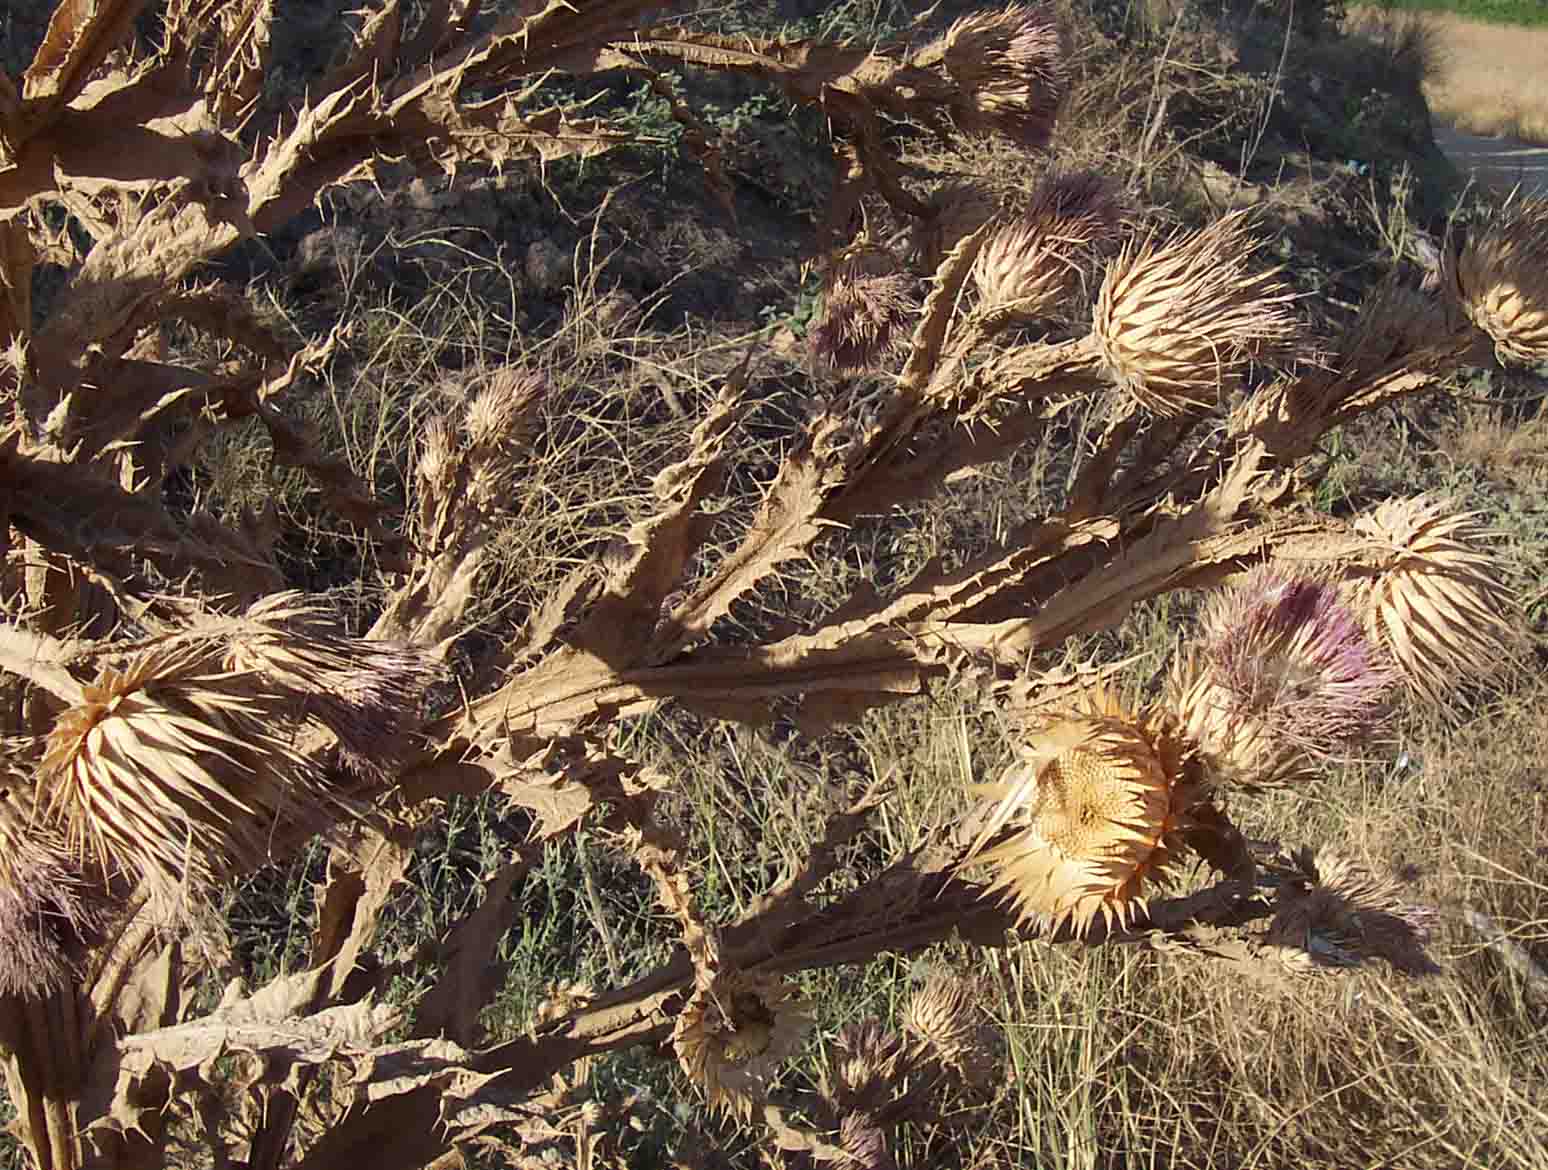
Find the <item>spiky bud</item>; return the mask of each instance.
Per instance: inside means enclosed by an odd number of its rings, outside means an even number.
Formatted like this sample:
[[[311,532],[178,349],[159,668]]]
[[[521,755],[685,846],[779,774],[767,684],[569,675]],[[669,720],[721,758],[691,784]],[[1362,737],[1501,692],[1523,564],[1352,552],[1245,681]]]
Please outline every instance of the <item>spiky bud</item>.
[[[91,917],[80,878],[69,870],[64,843],[47,826],[30,824],[30,801],[22,800],[23,792],[9,779],[0,791],[0,995],[40,999],[63,985],[73,973],[72,952],[77,952],[84,934],[91,928]]]
[[[1038,148],[1048,141],[1069,84],[1068,50],[1063,32],[1050,5],[1013,4],[997,11],[977,13],[958,19],[945,34],[939,49],[946,70],[961,88],[962,94],[952,109],[959,127],[973,133],[1000,132],[1026,145]]]
[[[1106,691],[1089,691],[1075,711],[1033,736],[999,782],[980,791],[997,802],[969,856],[989,863],[994,872],[991,888],[1004,891],[1015,904],[1023,921],[1052,932],[1068,922],[1080,937],[1100,915],[1108,925],[1125,924],[1146,905],[1144,887],[1168,880],[1168,867],[1179,854],[1189,806],[1196,800],[1196,775],[1185,745],[1164,725],[1129,713]],[[986,848],[1004,828],[1018,828],[1007,840]]]
[[[1130,246],[1110,265],[1095,306],[1092,336],[1109,372],[1120,388],[1157,415],[1172,416],[1215,405],[1254,359],[1296,337],[1297,328],[1289,306],[1293,298],[1272,272],[1254,272],[1249,265],[1252,243],[1244,213],[1232,213],[1199,231],[1180,233],[1160,242],[1154,238]]]
[[[856,1170],[894,1170],[895,1163],[882,1128],[877,1119],[868,1113],[846,1113],[841,1120],[839,1130],[839,1143],[842,1150],[852,1158]]]
[[[1367,626],[1401,668],[1408,685],[1425,698],[1438,703],[1462,680],[1484,680],[1498,675],[1519,658],[1518,603],[1503,581],[1501,567],[1487,544],[1493,534],[1482,525],[1477,512],[1450,512],[1446,501],[1422,496],[1388,501],[1355,521],[1355,527],[1387,550],[1386,564],[1364,591]]]
[[[50,816],[63,824],[71,847],[107,868],[147,877],[160,894],[173,894],[181,887],[195,891],[236,867],[255,867],[267,861],[274,828],[284,824],[314,831],[330,826],[345,808],[318,778],[310,762],[294,750],[286,732],[294,727],[287,694],[255,672],[225,669],[208,639],[166,643],[136,656],[120,669],[104,665],[78,705],[60,714],[50,734],[39,773],[40,799]]]
[[[220,638],[224,646],[223,665],[233,672],[252,672],[289,695],[299,717],[324,726],[338,739],[344,762],[358,773],[380,775],[391,765],[390,749],[395,738],[417,714],[426,689],[445,673],[432,653],[413,646],[344,636],[327,610],[300,592],[287,591],[259,600],[241,618],[215,618],[196,628],[196,636]]]
[[[1530,365],[1548,361],[1548,269],[1543,262],[1548,253],[1548,198],[1515,198],[1466,243],[1452,269],[1453,285],[1469,319],[1493,340],[1500,359]]]
[[[836,263],[827,287],[822,315],[813,329],[811,343],[814,354],[838,373],[855,373],[872,367],[886,354],[896,349],[906,338],[904,326],[916,310],[913,294],[916,282],[912,276],[899,270],[895,259],[883,249],[862,245]]]
[[[1259,789],[1281,788],[1316,776],[1316,764],[1302,749],[1276,733],[1275,728],[1261,716],[1242,708],[1230,691],[1209,670],[1201,654],[1194,652],[1178,656],[1170,670],[1164,706],[1176,719],[1182,736],[1195,748],[1205,779],[1212,785]]]
[[[506,366],[495,370],[467,403],[464,426],[474,452],[496,453],[506,444],[521,440],[529,424],[534,411],[547,392],[547,383],[540,374],[517,367]]]
[[[909,1063],[907,1050],[898,1035],[873,1018],[842,1026],[835,1040],[831,1076],[824,1074],[824,1092],[838,1107],[848,1110],[866,1110],[878,1108],[891,1098]]]
[[[1313,758],[1326,758],[1353,741],[1370,736],[1385,712],[1385,697],[1398,676],[1366,635],[1360,619],[1345,603],[1335,584],[1310,578],[1290,576],[1271,564],[1251,570],[1240,582],[1214,593],[1203,608],[1199,647],[1205,668],[1223,692],[1226,719],[1256,720]]]
[[[714,974],[700,973],[695,993],[678,1016],[672,1040],[682,1069],[705,1093],[711,1107],[722,1109],[745,1120],[751,1116],[754,1105],[765,1097],[768,1083],[780,1064],[796,1052],[809,1025],[809,1017],[791,985],[777,977],[722,969]]]

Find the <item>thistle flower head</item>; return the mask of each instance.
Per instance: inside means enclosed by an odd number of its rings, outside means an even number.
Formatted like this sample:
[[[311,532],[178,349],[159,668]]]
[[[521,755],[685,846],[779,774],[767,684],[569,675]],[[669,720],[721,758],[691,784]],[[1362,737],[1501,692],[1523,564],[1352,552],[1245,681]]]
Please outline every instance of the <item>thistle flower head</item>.
[[[878,1108],[892,1097],[898,1080],[907,1071],[908,1051],[898,1035],[873,1018],[843,1026],[835,1039],[831,1075],[824,1074],[823,1094],[844,1110],[865,1110]]]
[[[1435,911],[1403,902],[1398,886],[1335,852],[1303,850],[1294,860],[1296,872],[1281,881],[1275,914],[1264,939],[1270,946],[1289,948],[1307,957],[1302,961],[1314,966],[1351,966],[1371,958],[1381,958],[1399,970],[1413,975],[1439,970],[1424,950],[1437,921]]]
[[[1261,789],[1285,787],[1316,776],[1315,761],[1297,745],[1278,734],[1273,724],[1262,716],[1240,706],[1232,692],[1215,677],[1202,655],[1196,651],[1179,656],[1172,664],[1163,706],[1176,720],[1182,736],[1193,745],[1205,778],[1211,785]]]
[[[444,673],[439,662],[428,652],[412,646],[344,636],[327,610],[301,592],[289,591],[269,596],[252,605],[241,618],[215,618],[196,628],[195,637],[216,637],[223,647],[222,664],[229,671],[253,674],[292,699],[292,707],[302,718],[327,728],[338,740],[344,762],[358,773],[381,775],[391,762],[387,749],[417,711],[426,689]]]
[[[1355,527],[1388,550],[1386,564],[1365,589],[1367,627],[1399,665],[1408,684],[1421,695],[1437,703],[1461,680],[1491,678],[1517,659],[1517,605],[1486,542],[1490,535],[1475,513],[1454,513],[1444,501],[1422,497],[1388,501],[1356,520]]]
[[[1500,214],[1469,240],[1452,267],[1453,284],[1467,317],[1493,340],[1500,359],[1528,365],[1548,361],[1548,272],[1542,260],[1548,253],[1548,198],[1512,199]]]
[[[704,1091],[711,1107],[723,1109],[745,1119],[751,1116],[754,1104],[762,1099],[777,1067],[798,1049],[810,1020],[792,987],[780,978],[731,970],[712,972],[701,972],[695,993],[678,1017],[674,1029],[673,1044],[683,1071]]]
[[[0,791],[0,995],[40,999],[63,985],[74,971],[71,955],[93,923],[80,880],[67,866],[64,842],[45,826],[30,824],[30,809],[22,798],[22,789],[8,782]]]
[[[962,89],[962,97],[953,112],[960,127],[974,133],[997,131],[1035,148],[1047,142],[1069,84],[1069,55],[1064,35],[1050,5],[1013,4],[997,11],[978,13],[957,20],[945,34],[939,48],[945,68]]]
[[[1161,242],[1151,239],[1126,248],[1108,270],[1095,306],[1092,336],[1108,370],[1121,389],[1159,416],[1173,416],[1214,405],[1263,350],[1289,342],[1296,334],[1290,295],[1271,272],[1254,272],[1249,266],[1251,243],[1243,213],[1233,213],[1200,231],[1183,233]]]
[[[1145,885],[1166,882],[1194,796],[1194,772],[1183,743],[1160,724],[1132,715],[1104,691],[1092,691],[1076,711],[1048,727],[1023,747],[1023,759],[1010,767],[998,783],[983,789],[997,803],[970,855],[989,863],[995,872],[992,885],[1014,901],[1023,920],[1051,931],[1069,922],[1078,936],[1085,934],[1099,914],[1108,925],[1127,923],[1135,911],[1145,909]],[[996,846],[984,847],[1008,825],[1018,830]]]
[[[857,1170],[893,1170],[896,1164],[887,1142],[885,1133],[877,1118],[863,1112],[845,1113],[840,1122],[839,1131],[839,1146],[850,1157]]]
[[[896,261],[883,250],[863,245],[836,264],[827,288],[823,313],[812,331],[813,353],[837,372],[850,373],[867,369],[906,340],[904,326],[917,309],[913,297],[915,281],[908,273],[897,270]]]
[[[62,823],[71,847],[105,867],[147,877],[158,893],[170,894],[186,884],[196,890],[236,866],[255,867],[268,859],[270,834],[283,822],[318,828],[331,825],[343,808],[287,739],[287,696],[254,672],[225,669],[207,640],[171,641],[136,656],[121,668],[104,665],[78,705],[59,715],[49,736],[39,773],[40,801],[54,820]]]
[[[1309,578],[1290,576],[1271,564],[1253,569],[1240,583],[1217,592],[1203,609],[1200,648],[1204,664],[1225,703],[1224,717],[1257,720],[1313,757],[1329,756],[1345,744],[1369,734],[1377,725],[1396,673],[1365,635],[1361,622],[1332,584]]]
[[[496,451],[507,443],[518,441],[522,437],[535,409],[547,392],[547,383],[541,375],[518,367],[504,366],[491,373],[482,386],[469,400],[465,409],[464,427],[474,451]]]

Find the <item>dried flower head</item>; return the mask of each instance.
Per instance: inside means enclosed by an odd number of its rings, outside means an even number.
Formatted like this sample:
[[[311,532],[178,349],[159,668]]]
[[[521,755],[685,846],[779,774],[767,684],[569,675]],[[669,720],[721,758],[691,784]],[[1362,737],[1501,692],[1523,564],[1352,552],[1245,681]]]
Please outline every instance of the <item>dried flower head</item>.
[[[1244,213],[1232,213],[1199,231],[1182,233],[1160,242],[1152,238],[1128,247],[1109,268],[1095,306],[1092,337],[1111,375],[1124,391],[1157,415],[1172,416],[1215,405],[1255,358],[1267,348],[1281,346],[1295,337],[1298,329],[1289,307],[1294,296],[1279,283],[1274,272],[1255,272],[1250,268],[1251,242]]]
[[[1517,605],[1486,542],[1492,534],[1481,524],[1477,513],[1453,513],[1444,501],[1422,497],[1388,501],[1355,521],[1356,529],[1378,541],[1389,553],[1386,565],[1365,590],[1367,626],[1401,668],[1407,683],[1422,696],[1439,703],[1461,679],[1491,679],[1518,658]]]
[[[1133,716],[1104,690],[1087,693],[1079,708],[1033,737],[998,783],[982,790],[997,802],[969,856],[988,862],[996,872],[991,888],[1003,890],[1016,904],[1023,920],[1051,931],[1069,922],[1077,935],[1084,935],[1100,914],[1108,926],[1127,923],[1135,911],[1145,909],[1144,887],[1167,881],[1167,869],[1180,850],[1188,809],[1196,800],[1196,771],[1183,741],[1161,722]],[[1015,834],[991,848],[984,847],[1007,826],[1017,826]]]
[[[519,441],[524,437],[534,411],[547,393],[547,384],[542,375],[519,367],[505,366],[494,370],[467,403],[464,424],[471,445],[476,452],[496,452],[506,444]]]
[[[1424,951],[1438,917],[1433,910],[1403,902],[1398,886],[1333,851],[1303,851],[1294,858],[1295,873],[1285,875],[1280,884],[1276,912],[1264,938],[1268,945],[1292,949],[1305,957],[1302,961],[1310,966],[1351,966],[1371,958],[1381,958],[1402,972],[1413,974],[1432,973],[1439,969]]]
[[[822,1093],[843,1110],[875,1110],[893,1098],[898,1083],[909,1067],[909,1053],[899,1036],[872,1017],[862,1021],[845,1025],[835,1038],[831,1074],[824,1072]]]
[[[1369,737],[1384,715],[1386,694],[1397,679],[1396,672],[1366,636],[1359,618],[1346,604],[1335,584],[1310,578],[1291,576],[1271,564],[1251,570],[1240,582],[1214,593],[1203,609],[1199,647],[1205,669],[1224,694],[1225,717],[1257,720],[1314,758],[1330,756],[1352,741]]]
[[[1548,254],[1548,197],[1512,199],[1495,218],[1469,240],[1452,267],[1453,285],[1470,320],[1493,340],[1500,359],[1530,365],[1548,361],[1548,271],[1542,258]]]
[[[896,1164],[887,1142],[885,1133],[877,1118],[865,1112],[846,1113],[839,1122],[839,1147],[852,1158],[856,1170],[893,1170]]]
[[[797,1050],[809,1025],[809,1016],[790,985],[781,978],[723,969],[712,974],[701,971],[695,993],[677,1018],[672,1041],[683,1070],[705,1093],[711,1107],[724,1109],[744,1119],[750,1117],[754,1104],[764,1098],[768,1082],[779,1066]]]
[[[1196,651],[1177,656],[1172,665],[1163,706],[1175,717],[1181,733],[1194,748],[1205,778],[1211,785],[1240,787],[1251,790],[1285,787],[1316,776],[1316,763],[1299,746],[1282,736],[1268,720],[1240,706],[1233,695],[1209,670],[1202,655]]]
[[[863,244],[836,263],[826,291],[823,314],[811,332],[813,353],[837,372],[850,373],[868,369],[906,340],[904,326],[917,309],[913,297],[916,281],[907,273],[898,270],[895,259],[884,250]]]
[[[914,229],[913,247],[924,270],[934,271],[951,251],[964,239],[981,228],[1000,212],[1000,203],[993,193],[976,184],[968,182],[953,182],[945,185],[932,196],[927,206],[928,214],[918,220]]]
[[[104,866],[147,877],[161,894],[187,884],[196,890],[235,866],[252,867],[267,861],[273,829],[284,823],[321,828],[333,824],[343,807],[319,780],[308,761],[293,748],[285,732],[292,725],[287,695],[256,672],[224,669],[208,640],[173,641],[137,655],[120,669],[104,665],[78,705],[60,714],[49,736],[39,774],[41,804],[65,827],[71,847]]]
[[[91,920],[80,878],[69,870],[64,843],[46,826],[30,824],[30,801],[24,799],[25,790],[9,777],[0,791],[0,994],[38,999],[61,987],[73,973],[72,953],[78,950],[83,935],[90,929]]]
[[[974,1043],[979,1022],[974,987],[966,980],[947,971],[937,971],[910,998],[903,1016],[904,1027],[912,1035],[924,1043],[943,1060],[955,1061]]]
[[[943,37],[938,50],[948,72],[963,92],[953,111],[958,126],[972,133],[1000,132],[1034,148],[1047,142],[1069,84],[1068,46],[1051,5],[1012,4],[998,11],[977,13],[957,20]]]
[[[338,740],[343,761],[357,773],[381,775],[390,765],[392,743],[418,711],[426,689],[444,674],[442,666],[431,653],[413,646],[345,636],[338,630],[332,614],[315,600],[295,590],[271,595],[252,605],[241,618],[216,618],[196,627],[196,637],[218,637],[224,646],[222,665],[229,671],[255,674],[291,697],[293,708],[301,717],[327,728]]]

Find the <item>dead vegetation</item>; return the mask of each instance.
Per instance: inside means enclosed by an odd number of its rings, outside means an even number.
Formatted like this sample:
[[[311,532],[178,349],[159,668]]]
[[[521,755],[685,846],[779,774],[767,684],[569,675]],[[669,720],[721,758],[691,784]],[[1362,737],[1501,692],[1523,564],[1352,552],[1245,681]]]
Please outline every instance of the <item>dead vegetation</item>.
[[[24,74],[0,87],[0,227],[8,421],[0,463],[8,536],[3,665],[9,774],[0,823],[0,1045],[19,1138],[38,1167],[210,1164],[419,1167],[486,1153],[516,1164],[618,1160],[632,1102],[598,1095],[588,1073],[608,1053],[673,1058],[713,1113],[777,1165],[920,1165],[1051,1152],[1090,1166],[1114,1149],[1337,1162],[1306,1116],[1328,1093],[1316,1046],[1269,1046],[1278,1091],[1262,1093],[1263,1035],[1333,1036],[1365,1046],[1368,1074],[1337,1089],[1349,1117],[1400,1102],[1411,1114],[1361,1146],[1376,1154],[1531,1166],[1542,1114],[1522,1038],[1434,972],[1443,921],[1513,965],[1500,994],[1529,995],[1537,970],[1515,937],[1541,906],[1524,888],[1455,905],[1387,879],[1374,844],[1414,823],[1416,851],[1459,839],[1421,814],[1430,779],[1383,789],[1386,837],[1287,811],[1344,759],[1380,754],[1403,689],[1443,710],[1486,700],[1527,649],[1509,561],[1473,513],[1436,499],[1390,500],[1341,517],[1313,507],[1326,435],[1416,395],[1444,395],[1464,361],[1544,362],[1543,204],[1520,200],[1446,246],[1430,281],[1394,279],[1329,336],[1316,335],[1240,209],[1196,230],[1125,224],[1117,185],[1095,173],[1052,175],[1014,207],[983,183],[943,184],[899,149],[899,123],[943,137],[1044,147],[1071,82],[1068,33],[1044,7],[994,8],[868,45],[712,36],[644,19],[628,0],[554,4],[482,21],[476,4],[380,5],[362,15],[351,52],[289,112],[258,103],[276,9],[262,0],[67,0]],[[762,375],[753,345],[631,347],[634,306],[577,298],[556,340],[406,392],[410,358],[319,427],[302,389],[340,377],[345,330],[297,335],[216,274],[220,257],[393,158],[432,172],[592,156],[634,140],[616,117],[545,102],[537,77],[622,72],[654,82],[681,67],[755,78],[832,126],[837,180],[812,254],[826,286],[805,369]],[[609,985],[565,984],[504,1028],[492,1012],[521,891],[558,846],[574,849]],[[441,809],[469,796],[500,805],[523,829],[483,860],[484,897],[446,920],[433,947],[390,949],[393,901]],[[231,883],[322,835],[327,859],[296,964],[254,991],[238,977],[212,910]],[[828,1019],[804,979],[945,943],[998,954],[975,975],[928,980],[891,1023],[875,1007],[843,1021],[805,1086],[781,1075]],[[775,764],[796,832],[729,858],[742,801],[770,801],[765,785],[691,773],[692,742],[650,741],[641,728],[672,717],[760,730],[741,762]],[[1034,452],[1026,513],[921,557],[888,523]],[[1159,665],[1082,653],[1154,603],[1201,589],[1215,601],[1178,621]],[[906,722],[921,695],[960,705],[953,785],[925,785]],[[336,589],[295,589],[284,551],[300,518],[353,551]],[[621,947],[587,852],[598,846],[643,889],[637,953]],[[806,784],[768,742],[817,745],[844,723],[862,736]],[[718,140],[676,99],[670,111],[711,192],[726,193]],[[196,473],[239,431],[268,454],[218,491]],[[1176,1044],[1134,1026],[1159,1006],[1213,1022]],[[1460,1127],[1432,1112],[1444,1077],[1486,1118]],[[713,1132],[677,1143],[684,1164],[718,1165]],[[1440,816],[1502,818],[1499,792]],[[385,325],[373,345],[391,352],[424,318]],[[711,841],[684,801],[724,811]],[[285,474],[285,509],[248,507]]]

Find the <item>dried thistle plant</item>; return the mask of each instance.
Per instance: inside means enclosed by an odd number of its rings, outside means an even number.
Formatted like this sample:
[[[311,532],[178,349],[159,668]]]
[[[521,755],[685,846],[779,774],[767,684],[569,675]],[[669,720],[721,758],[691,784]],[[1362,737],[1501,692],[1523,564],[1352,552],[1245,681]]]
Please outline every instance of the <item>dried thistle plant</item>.
[[[1474,324],[1491,338],[1501,359],[1527,365],[1548,362],[1548,276],[1541,259],[1548,246],[1548,200],[1540,197],[1514,198],[1489,222],[1468,240],[1451,268],[1452,279],[1463,309]]]
[[[1400,666],[1407,685],[1434,703],[1455,691],[1458,681],[1496,678],[1519,658],[1518,606],[1489,543],[1491,535],[1474,512],[1452,512],[1445,500],[1420,497],[1387,501],[1355,521],[1355,528],[1376,542],[1386,561],[1363,591],[1368,628]]]
[[[1219,684],[1226,705],[1218,718],[1256,720],[1314,758],[1330,758],[1355,740],[1369,741],[1375,736],[1396,673],[1364,633],[1363,625],[1334,584],[1311,578],[1289,576],[1278,566],[1264,565],[1249,572],[1239,583],[1215,592],[1202,611],[1197,649],[1212,680]]]
[[[1050,933],[1068,924],[1077,936],[1087,933],[1097,918],[1122,925],[1146,906],[1146,888],[1167,884],[1170,868],[1186,849],[1181,836],[1189,824],[1188,811],[1199,799],[1196,772],[1185,743],[1160,723],[1128,712],[1111,694],[1098,688],[1083,695],[1068,714],[1032,736],[998,783],[984,787],[981,793],[996,803],[969,855],[992,866],[992,887],[1013,901],[1024,921]],[[1010,828],[1013,834],[995,844],[1002,830]]]
[[[938,52],[949,75],[961,85],[962,98],[952,109],[958,126],[971,132],[999,132],[1028,145],[1040,146],[1048,139],[1069,84],[1068,50],[1063,31],[1049,5],[1013,4],[997,11],[972,14],[955,21],[938,46],[921,55],[928,59]]]
[[[1424,949],[1437,922],[1434,911],[1405,902],[1397,885],[1330,849],[1297,853],[1279,889],[1276,912],[1264,936],[1266,944],[1294,952],[1301,961],[1312,966],[1352,966],[1376,957],[1407,973],[1430,973],[1438,969]]]
[[[62,825],[78,855],[109,870],[146,878],[165,897],[186,891],[198,896],[231,866],[252,868],[269,860],[271,835],[282,825],[328,828],[344,806],[290,740],[294,717],[289,695],[252,670],[228,670],[220,660],[220,647],[201,640],[157,648],[135,655],[122,668],[106,665],[83,691],[83,701],[58,716],[39,769],[39,801],[51,819]]]
[[[780,978],[722,969],[711,974],[701,973],[694,994],[677,1018],[672,1039],[682,1070],[703,1091],[711,1108],[722,1109],[745,1120],[751,1117],[755,1106],[765,1098],[770,1081],[780,1066],[796,1052],[810,1024],[806,1008],[788,982]]]
[[[30,800],[13,779],[12,785],[0,791],[0,995],[42,999],[65,984],[75,973],[84,940],[91,930],[94,918],[83,881],[70,870],[65,842],[44,826],[32,823]]]
[[[1239,380],[1252,360],[1291,342],[1300,332],[1290,308],[1293,298],[1271,271],[1253,271],[1247,214],[1233,212],[1205,228],[1129,245],[1109,268],[1095,305],[1092,338],[1110,374],[1124,392],[1157,415],[1168,417],[1214,406]]]
[[[915,279],[900,268],[895,258],[884,249],[862,244],[839,259],[827,284],[823,313],[813,328],[811,344],[814,354],[837,373],[857,373],[874,367],[887,353],[895,351],[906,340],[906,323],[918,308],[913,296]]]

